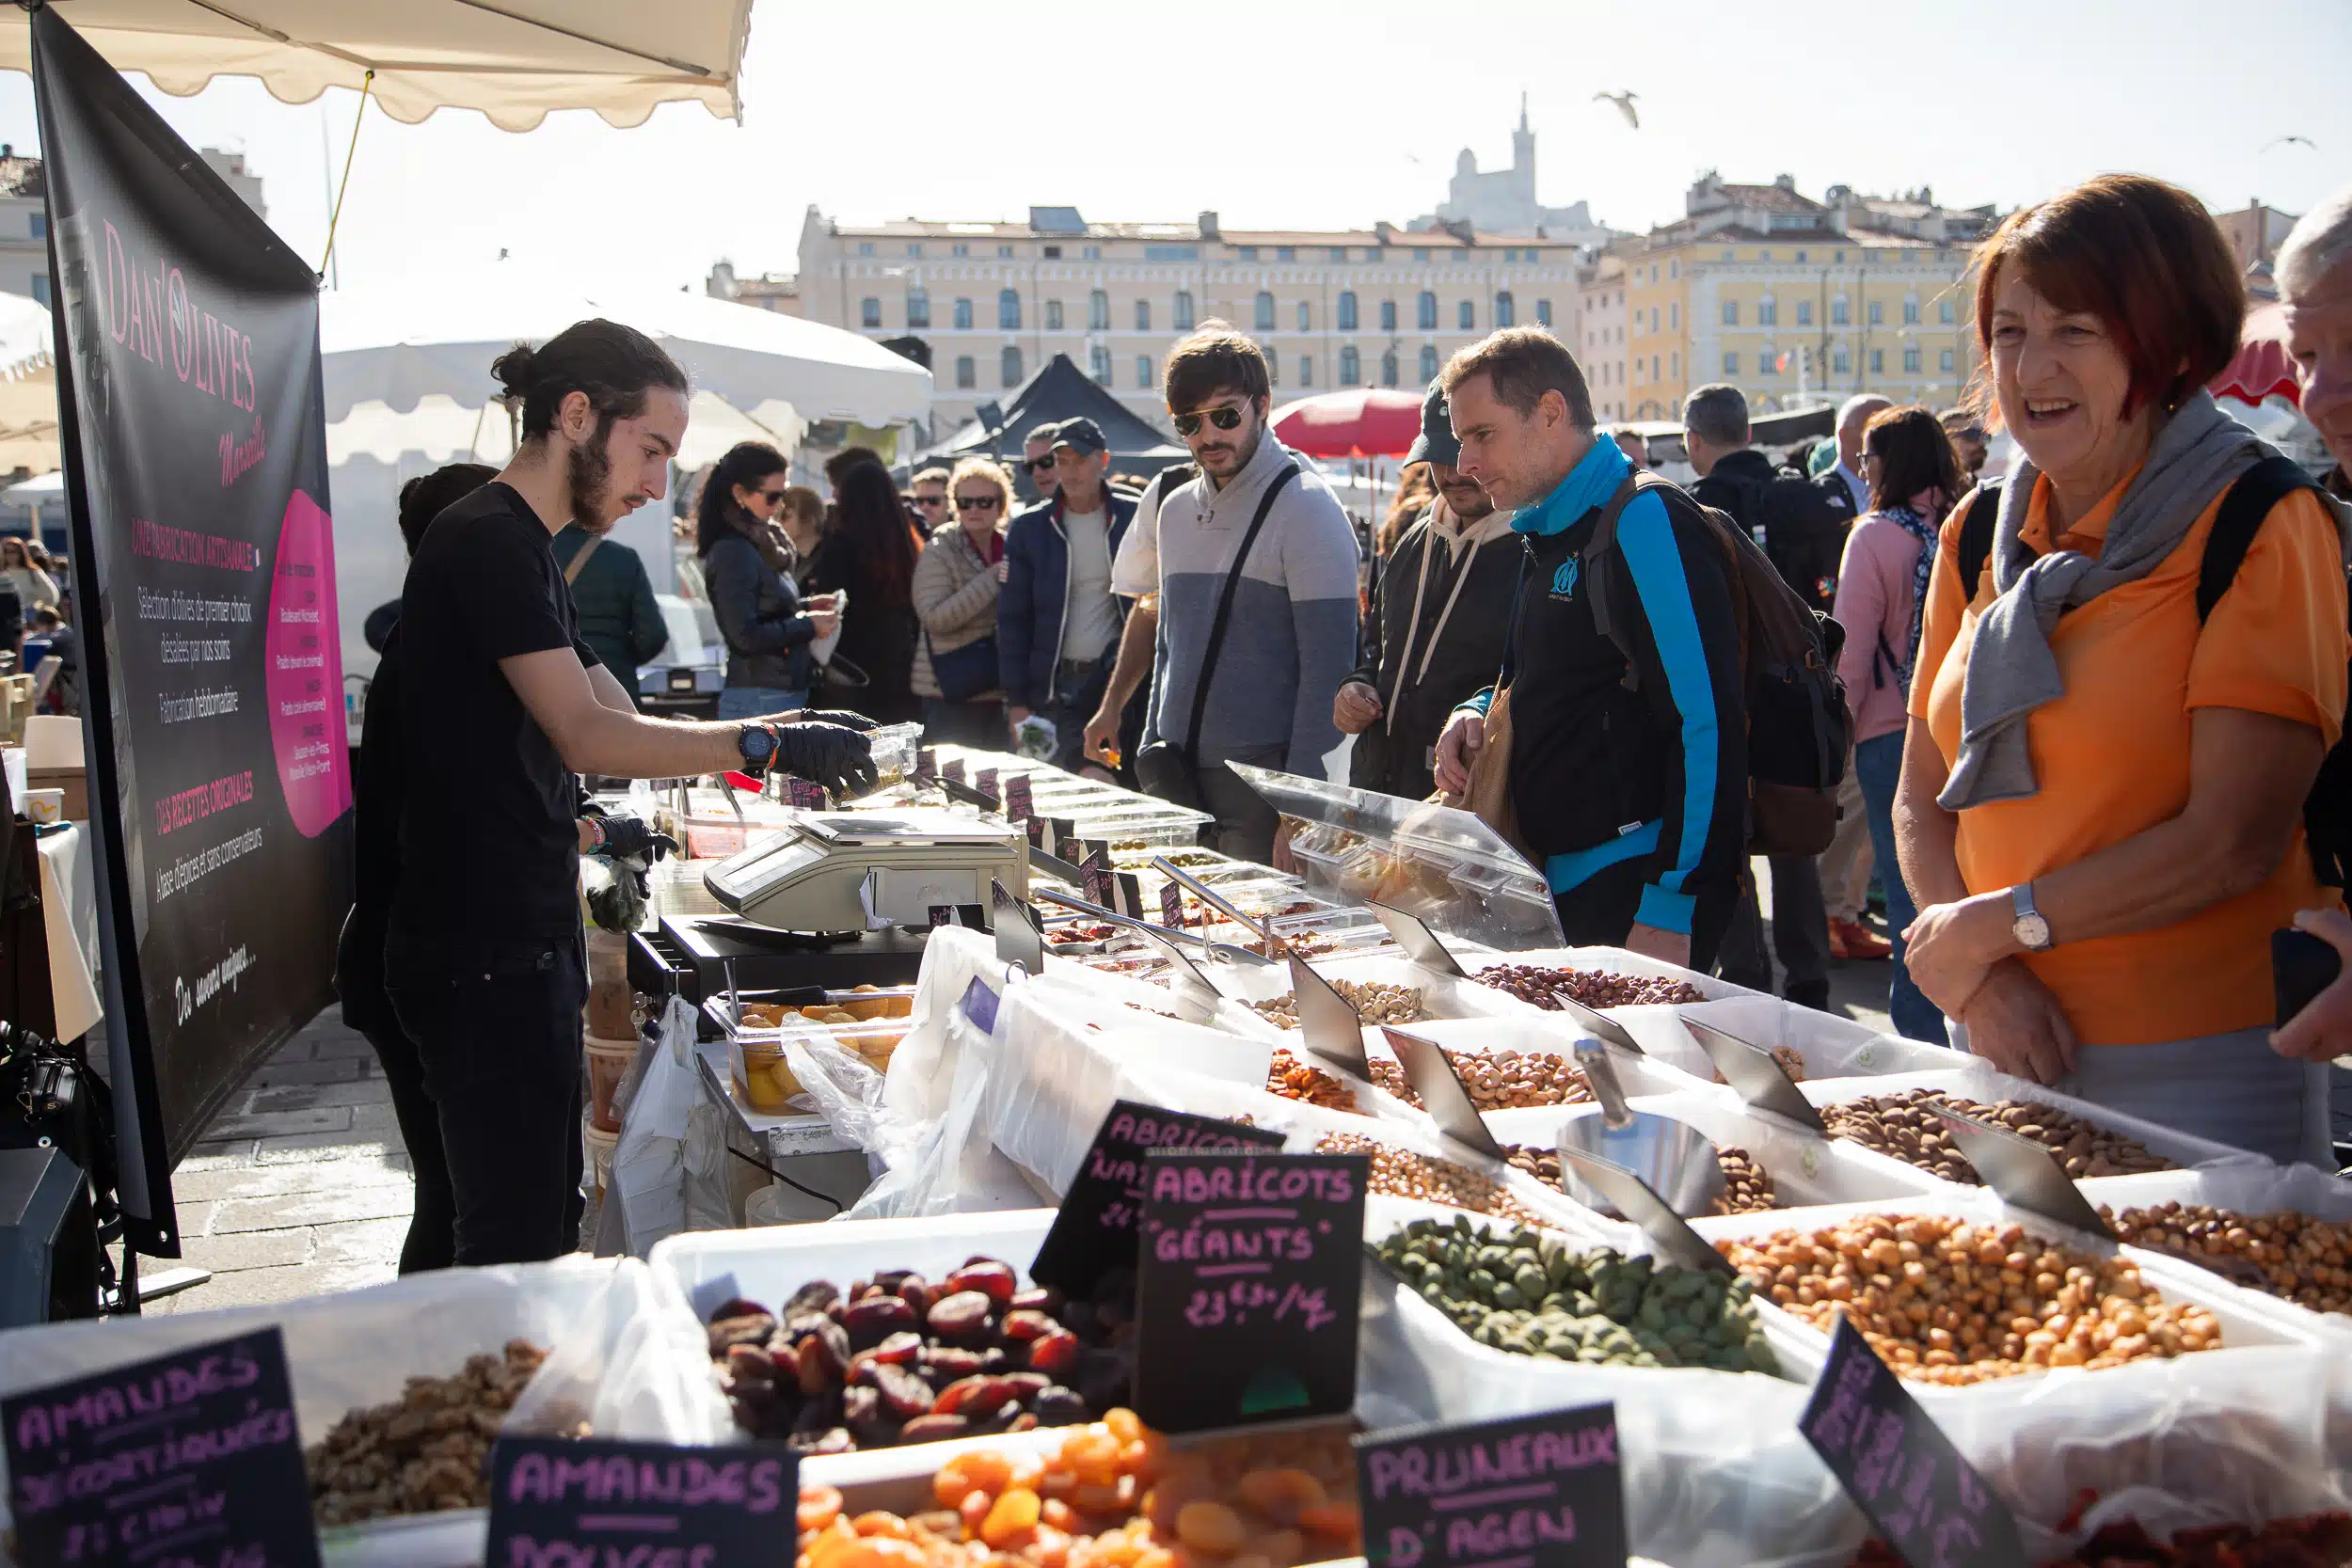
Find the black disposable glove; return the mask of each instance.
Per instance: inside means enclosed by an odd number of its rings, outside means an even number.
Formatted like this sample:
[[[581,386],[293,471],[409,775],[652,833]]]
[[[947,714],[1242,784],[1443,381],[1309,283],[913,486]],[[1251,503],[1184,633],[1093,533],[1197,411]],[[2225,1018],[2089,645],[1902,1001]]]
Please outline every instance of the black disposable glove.
[[[871,732],[878,728],[877,722],[868,717],[850,710],[824,710],[803,709],[798,721],[835,725],[861,733]]]
[[[680,853],[680,846],[671,836],[654,832],[647,822],[634,816],[620,815],[602,817],[603,841],[595,852],[612,862],[636,862],[642,870],[666,856]]]
[[[803,721],[778,727],[779,748],[771,768],[816,782],[841,798],[861,794],[874,786],[878,776],[867,737],[854,729],[828,721]]]

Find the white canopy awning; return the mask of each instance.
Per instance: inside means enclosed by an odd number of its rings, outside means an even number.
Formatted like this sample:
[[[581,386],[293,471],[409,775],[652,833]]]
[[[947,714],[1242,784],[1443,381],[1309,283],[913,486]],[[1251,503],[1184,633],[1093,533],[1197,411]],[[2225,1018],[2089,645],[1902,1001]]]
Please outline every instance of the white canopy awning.
[[[661,102],[698,101],[722,118],[739,119],[739,72],[754,0],[72,0],[57,11],[119,71],[143,72],[167,94],[192,97],[216,76],[255,76],[281,102],[308,103],[331,86],[359,89],[369,69],[376,72],[371,93],[388,115],[417,123],[443,106],[479,109],[502,130],[529,132],[552,109],[585,106],[617,128],[640,125]],[[0,69],[30,70],[27,13],[8,6],[0,11]]]
[[[603,315],[648,334],[678,358],[698,391],[709,392],[766,426],[838,418],[875,427],[922,417],[930,406],[931,372],[863,337],[831,326],[693,293],[619,289],[575,293],[521,268],[501,268],[463,277],[415,277],[389,286],[327,292],[319,296],[326,420],[337,424],[360,404],[377,402],[404,414],[433,394],[478,409],[499,391],[488,371],[493,358],[517,341],[541,342],[578,320]]]

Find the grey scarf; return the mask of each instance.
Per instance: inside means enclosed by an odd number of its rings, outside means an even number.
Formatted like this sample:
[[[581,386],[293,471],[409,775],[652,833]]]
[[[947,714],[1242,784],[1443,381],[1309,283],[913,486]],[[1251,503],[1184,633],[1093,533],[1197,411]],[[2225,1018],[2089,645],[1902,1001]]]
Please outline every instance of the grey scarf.
[[[2175,551],[2208,503],[2272,450],[2200,388],[2158,429],[2145,464],[2113,514],[2099,558],[2063,549],[2037,557],[2019,538],[2040,471],[2021,459],[2001,495],[1991,562],[1997,596],[1975,627],[1963,693],[1961,750],[1937,803],[1947,811],[2033,796],[2039,789],[2027,747],[2027,715],[2065,691],[2049,639],[2063,610],[2085,604],[2111,588],[2141,578]]]

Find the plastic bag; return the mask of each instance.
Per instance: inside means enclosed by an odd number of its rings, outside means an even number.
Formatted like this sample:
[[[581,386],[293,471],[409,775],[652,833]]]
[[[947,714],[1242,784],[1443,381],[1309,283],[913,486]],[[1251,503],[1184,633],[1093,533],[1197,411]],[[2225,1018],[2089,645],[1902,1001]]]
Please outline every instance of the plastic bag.
[[[665,1005],[652,1049],[643,1050],[623,1084],[629,1096],[604,1199],[607,1212],[617,1212],[621,1227],[616,1237],[606,1235],[600,1219],[599,1252],[610,1240],[617,1251],[643,1258],[660,1238],[687,1227],[686,1152],[692,1115],[705,1099],[695,1058],[696,1012],[691,1005],[674,994]]]
[[[662,1436],[699,1430],[724,1431],[710,1425],[714,1414],[724,1418],[710,1380],[707,1342],[691,1322],[662,1310],[652,1272],[637,1259],[623,1259],[593,1296],[567,1315],[563,1333],[501,1427],[504,1433],[533,1435]]]
[[[941,1115],[926,1123],[911,1124],[891,1117],[877,1123],[883,1144],[867,1151],[881,1156],[888,1168],[841,1217],[845,1219],[891,1218],[970,1211],[1035,1207],[1040,1197],[1012,1164],[992,1148],[978,1120],[987,1090],[998,1036],[1004,1025],[1003,995],[1019,987],[1022,973],[1016,969],[993,985],[980,979],[994,1006],[990,1028],[983,1030],[960,999],[939,1018],[940,1061],[953,1066]],[[891,1076],[896,1077],[899,1061],[894,1056]]]

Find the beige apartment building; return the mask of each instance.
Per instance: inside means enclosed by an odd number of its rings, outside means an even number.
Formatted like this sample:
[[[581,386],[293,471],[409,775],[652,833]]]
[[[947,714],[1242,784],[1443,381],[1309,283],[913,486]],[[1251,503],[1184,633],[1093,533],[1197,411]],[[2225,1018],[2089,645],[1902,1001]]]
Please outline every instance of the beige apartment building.
[[[1629,273],[1626,255],[1613,247],[1580,269],[1576,309],[1567,344],[1584,371],[1597,419],[1607,422],[1630,419],[1627,387],[1629,307],[1626,299]]]

